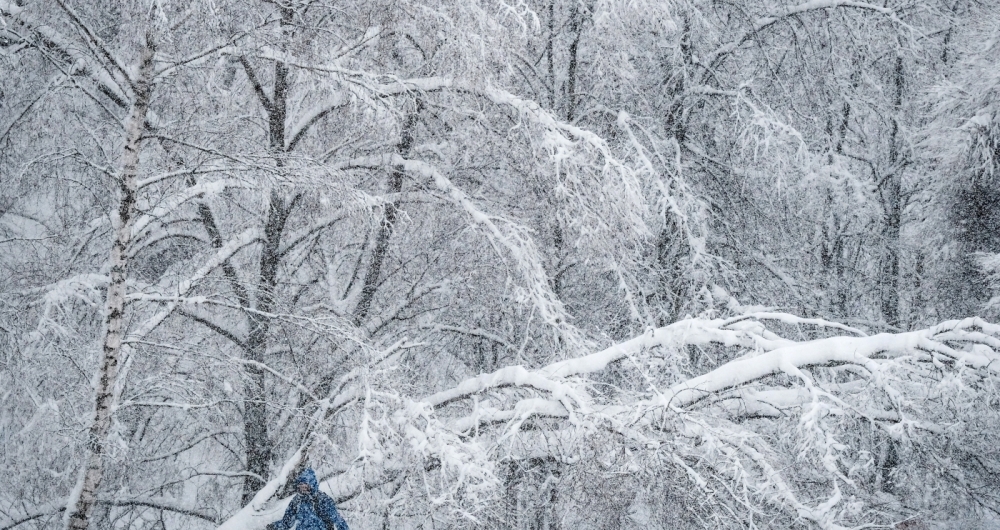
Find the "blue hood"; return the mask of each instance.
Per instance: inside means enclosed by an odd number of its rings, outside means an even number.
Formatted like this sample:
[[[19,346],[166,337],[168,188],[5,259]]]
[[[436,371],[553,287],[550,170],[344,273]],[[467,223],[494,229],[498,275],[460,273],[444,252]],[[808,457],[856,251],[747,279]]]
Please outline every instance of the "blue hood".
[[[301,473],[295,483],[296,488],[298,484],[305,483],[309,485],[312,493],[318,492],[318,482],[316,476],[314,472],[311,468],[307,468]]]
[[[298,477],[295,482],[296,489],[302,484],[306,484],[313,490],[309,495],[296,494],[289,504],[282,519],[267,526],[272,530],[338,530],[349,530],[349,527],[337,510],[335,502],[332,498],[318,491],[318,483],[315,473],[311,468],[306,468]]]

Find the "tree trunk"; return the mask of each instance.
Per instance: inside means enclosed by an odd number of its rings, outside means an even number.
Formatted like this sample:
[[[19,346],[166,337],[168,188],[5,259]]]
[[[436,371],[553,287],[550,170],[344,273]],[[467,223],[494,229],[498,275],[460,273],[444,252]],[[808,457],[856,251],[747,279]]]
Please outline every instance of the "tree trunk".
[[[580,7],[575,3],[571,3],[569,30],[573,38],[568,51],[569,55],[567,74],[567,81],[564,90],[564,115],[567,122],[572,123],[575,117],[576,111],[576,81],[578,65],[578,50],[582,35]]]
[[[845,242],[842,232],[843,224],[831,190],[827,190],[826,202],[828,213],[823,228],[824,239],[821,250],[821,262],[826,280],[826,289],[829,295],[829,310],[839,318],[847,317],[848,307],[848,281],[847,283],[844,252]],[[835,140],[834,151],[837,155],[843,155],[844,151],[843,147],[844,141],[850,122],[852,108],[849,102],[845,100],[842,107],[840,123],[838,127]],[[834,157],[831,153],[829,162],[833,163]]]
[[[549,108],[555,112],[556,98],[556,81],[554,59],[555,21],[555,9],[554,11],[555,0],[550,0],[548,7],[548,35],[545,52],[547,57],[549,93]]]
[[[280,243],[285,224],[296,199],[286,201],[279,190],[273,188],[270,194],[268,215],[264,229],[264,239],[259,268],[259,278],[256,291],[256,310],[247,314],[249,325],[246,353],[248,362],[243,397],[244,438],[246,446],[246,470],[253,475],[245,476],[241,504],[248,504],[260,488],[264,486],[269,470],[273,447],[268,431],[266,401],[265,373],[262,367],[271,321],[269,314],[274,311]],[[262,94],[262,101],[268,114],[269,130],[269,144],[278,168],[283,167],[285,162],[285,125],[287,117],[288,65],[281,61],[275,61],[273,93],[269,103]],[[290,26],[294,12],[288,8],[281,8],[281,26]]]
[[[886,323],[898,328],[901,324],[899,312],[899,276],[901,217],[903,208],[901,190],[902,171],[904,165],[900,151],[900,140],[899,121],[902,103],[903,80],[903,60],[901,55],[897,55],[894,73],[895,94],[894,103],[894,114],[892,122],[889,151],[889,174],[886,176],[882,193],[885,211],[885,229],[886,253],[882,274],[881,312]]]
[[[152,89],[154,41],[151,33],[147,33],[135,86],[135,100],[126,125],[126,142],[124,148],[121,177],[119,182],[120,196],[118,210],[114,220],[115,231],[109,259],[111,268],[106,300],[105,334],[99,371],[95,383],[95,411],[88,435],[87,447],[89,451],[79,496],[71,502],[67,526],[70,530],[86,530],[103,476],[103,456],[111,424],[115,398],[114,390],[118,374],[123,336],[128,258],[127,250],[131,241],[135,212],[140,145]]]

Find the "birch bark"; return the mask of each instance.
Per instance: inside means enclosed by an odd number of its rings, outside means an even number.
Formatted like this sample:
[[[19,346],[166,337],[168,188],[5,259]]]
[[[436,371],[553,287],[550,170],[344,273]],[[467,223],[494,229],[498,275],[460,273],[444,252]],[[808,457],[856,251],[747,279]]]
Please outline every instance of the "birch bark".
[[[114,226],[114,238],[110,253],[110,281],[106,297],[105,331],[100,366],[95,378],[95,402],[94,417],[89,430],[87,447],[88,451],[86,464],[78,494],[71,497],[68,508],[67,528],[71,530],[86,530],[103,476],[103,457],[115,406],[114,391],[118,375],[122,347],[128,259],[127,250],[131,241],[136,209],[137,178],[141,140],[152,90],[153,64],[155,45],[152,35],[147,32],[135,85],[135,100],[126,124],[126,141],[123,152],[121,177],[118,183],[120,196]]]

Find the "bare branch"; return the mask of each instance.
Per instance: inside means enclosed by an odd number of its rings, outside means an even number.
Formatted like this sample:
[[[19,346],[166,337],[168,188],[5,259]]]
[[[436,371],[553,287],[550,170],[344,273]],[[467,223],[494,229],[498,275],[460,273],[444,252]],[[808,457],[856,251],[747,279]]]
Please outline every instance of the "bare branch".
[[[240,55],[239,59],[247,75],[250,82],[262,105],[268,114],[271,114],[274,106],[266,94],[252,66],[246,56]]]
[[[228,329],[222,324],[216,321],[210,316],[201,313],[191,309],[181,308],[177,310],[179,314],[203,325],[209,329],[231,341],[241,349],[246,351],[247,347],[245,340],[240,338],[236,332]]]

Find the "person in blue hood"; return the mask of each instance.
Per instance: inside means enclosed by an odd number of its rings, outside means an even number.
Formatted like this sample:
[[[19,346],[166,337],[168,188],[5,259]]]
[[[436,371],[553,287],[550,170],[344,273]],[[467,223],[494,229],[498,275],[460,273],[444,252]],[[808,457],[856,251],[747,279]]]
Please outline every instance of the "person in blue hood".
[[[291,530],[294,526],[296,530],[349,530],[347,523],[340,515],[332,498],[319,490],[317,478],[312,468],[307,468],[301,473],[296,482],[297,493],[289,505],[282,519],[266,526],[268,530]]]

